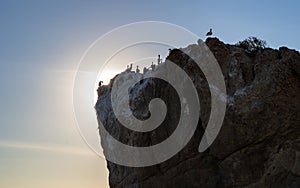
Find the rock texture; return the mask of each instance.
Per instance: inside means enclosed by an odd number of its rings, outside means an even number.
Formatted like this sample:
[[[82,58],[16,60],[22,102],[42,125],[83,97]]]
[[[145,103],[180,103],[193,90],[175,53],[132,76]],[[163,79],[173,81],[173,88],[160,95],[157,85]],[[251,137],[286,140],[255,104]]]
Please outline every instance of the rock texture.
[[[225,44],[216,38],[207,38],[206,43],[215,56],[222,70],[225,79],[227,90],[227,109],[225,119],[221,131],[212,145],[203,153],[199,153],[197,149],[210,113],[210,92],[206,81],[203,75],[190,58],[181,51],[191,50],[198,54],[197,43],[180,50],[172,50],[167,58],[177,64],[188,73],[198,90],[201,104],[201,117],[195,134],[183,150],[167,161],[150,167],[134,168],[117,165],[108,161],[110,187],[201,187],[205,188],[216,187],[279,187],[300,187],[300,55],[297,51],[282,47],[278,50],[268,48],[249,54],[243,49],[237,46]],[[136,146],[146,146],[158,143],[170,135],[175,128],[178,120],[178,109],[180,105],[174,92],[168,84],[159,80],[151,79],[146,79],[141,83],[137,84],[131,91],[131,109],[137,118],[144,119],[148,117],[147,108],[150,99],[158,96],[164,99],[170,112],[168,113],[163,126],[148,133],[137,133],[122,127],[115,117],[110,104],[110,95],[113,79],[110,85],[99,87],[98,92],[99,98],[95,107],[97,112],[98,119],[113,136],[124,143]],[[100,132],[102,143],[107,141],[105,136]]]

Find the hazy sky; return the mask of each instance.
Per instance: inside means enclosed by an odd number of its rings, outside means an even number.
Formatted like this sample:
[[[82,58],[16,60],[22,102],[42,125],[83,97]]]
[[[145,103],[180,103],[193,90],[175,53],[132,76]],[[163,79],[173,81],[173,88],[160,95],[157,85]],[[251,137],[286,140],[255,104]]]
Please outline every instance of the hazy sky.
[[[300,3],[296,1],[215,1],[139,1],[135,0],[125,1],[35,1],[23,1],[0,1],[0,8],[0,105],[0,187],[24,188],[43,187],[73,188],[92,187],[107,187],[107,176],[104,160],[92,152],[85,144],[78,132],[74,118],[72,100],[72,89],[76,69],[81,56],[91,43],[105,33],[116,27],[133,22],[150,20],[168,22],[182,26],[203,38],[210,27],[214,28],[214,34],[226,43],[234,43],[249,36],[256,36],[267,41],[270,47],[277,48],[283,45],[300,50],[299,26],[298,21],[300,16],[299,7]]]

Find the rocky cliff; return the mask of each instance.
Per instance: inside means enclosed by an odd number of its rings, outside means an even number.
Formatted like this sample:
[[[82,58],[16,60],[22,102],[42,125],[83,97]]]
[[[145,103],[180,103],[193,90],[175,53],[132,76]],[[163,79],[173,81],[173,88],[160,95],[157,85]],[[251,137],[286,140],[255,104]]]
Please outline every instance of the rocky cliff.
[[[188,50],[198,54],[198,44],[191,45],[181,50],[171,50],[167,59],[175,63],[187,72],[197,89],[201,105],[200,119],[195,133],[184,149],[165,162],[153,166],[136,168],[118,165],[108,161],[110,187],[245,187],[249,188],[254,187],[300,187],[300,53],[282,46],[279,50],[267,48],[256,51],[251,54],[241,47],[234,45],[225,44],[216,38],[208,38],[205,43],[213,53],[221,68],[224,76],[227,90],[227,109],[222,128],[213,144],[203,153],[198,153],[198,147],[210,113],[210,91],[206,80],[201,71],[194,65],[189,57],[183,51]],[[168,111],[162,126],[152,131],[143,133],[132,131],[122,126],[116,118],[112,109],[110,96],[113,83],[113,78],[109,85],[99,87],[98,92],[99,97],[95,107],[97,112],[98,120],[102,122],[108,132],[115,138],[129,145],[141,147],[156,144],[172,134],[177,125],[180,106],[177,95],[172,87],[162,80],[148,78],[132,87],[130,93],[130,107],[134,115],[139,119],[143,120],[149,118],[148,105],[150,100],[157,97],[162,98],[166,104]],[[100,130],[101,144],[108,142],[105,135]]]

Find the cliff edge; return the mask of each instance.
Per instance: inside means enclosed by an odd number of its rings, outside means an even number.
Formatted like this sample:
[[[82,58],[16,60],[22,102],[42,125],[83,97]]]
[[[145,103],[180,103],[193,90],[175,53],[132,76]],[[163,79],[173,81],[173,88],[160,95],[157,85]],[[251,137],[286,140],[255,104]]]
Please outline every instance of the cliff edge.
[[[162,163],[153,166],[136,168],[123,166],[107,161],[107,166],[109,170],[109,183],[111,187],[196,187],[210,188],[217,187],[245,187],[249,188],[260,187],[300,187],[300,55],[297,51],[282,47],[277,50],[269,48],[261,49],[251,54],[239,46],[226,44],[216,38],[208,38],[205,42],[216,58],[222,70],[225,80],[227,92],[227,109],[222,128],[213,144],[203,153],[198,153],[198,147],[210,113],[210,91],[206,80],[201,70],[197,69],[190,58],[183,51],[188,50],[198,54],[198,44],[193,44],[180,50],[175,49],[171,50],[167,58],[182,68],[190,77],[198,92],[201,105],[200,119],[195,133],[184,149],[168,160]],[[111,88],[114,83],[112,78],[110,85],[98,87],[98,100],[95,107],[98,119],[113,137],[127,144],[140,147],[156,144],[172,134],[177,125],[180,106],[177,96],[171,86],[164,81],[147,78],[133,87],[130,92],[130,107],[134,115],[139,119],[146,119],[150,116],[147,107],[151,98],[160,97],[165,101],[168,111],[162,126],[148,133],[138,133],[123,127],[115,117],[111,104]],[[100,130],[101,144],[108,142],[106,136]],[[142,76],[136,72],[135,76]]]

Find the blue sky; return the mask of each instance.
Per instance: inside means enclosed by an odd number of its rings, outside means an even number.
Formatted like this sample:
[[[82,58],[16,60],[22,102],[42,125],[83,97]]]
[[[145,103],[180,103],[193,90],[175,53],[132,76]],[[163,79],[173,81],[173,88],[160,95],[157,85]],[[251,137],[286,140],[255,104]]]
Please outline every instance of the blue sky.
[[[300,49],[299,28],[298,20],[300,16],[298,1],[208,1],[139,1],[135,0],[127,1],[37,1],[0,1],[0,8],[0,105],[0,187],[39,187],[45,183],[49,183],[49,187],[80,187],[80,185],[90,185],[87,187],[99,187],[107,185],[107,178],[104,160],[93,154],[85,144],[77,131],[72,107],[72,85],[80,57],[89,45],[100,36],[121,25],[139,21],[164,21],[179,25],[186,28],[202,38],[209,29],[213,28],[215,35],[226,43],[234,43],[249,36],[256,36],[267,41],[270,47],[277,48],[281,46],[287,46],[294,49]],[[63,173],[56,173],[64,168]],[[20,185],[14,181],[19,179]],[[82,172],[87,175],[81,177]],[[22,174],[27,174],[25,179]]]

